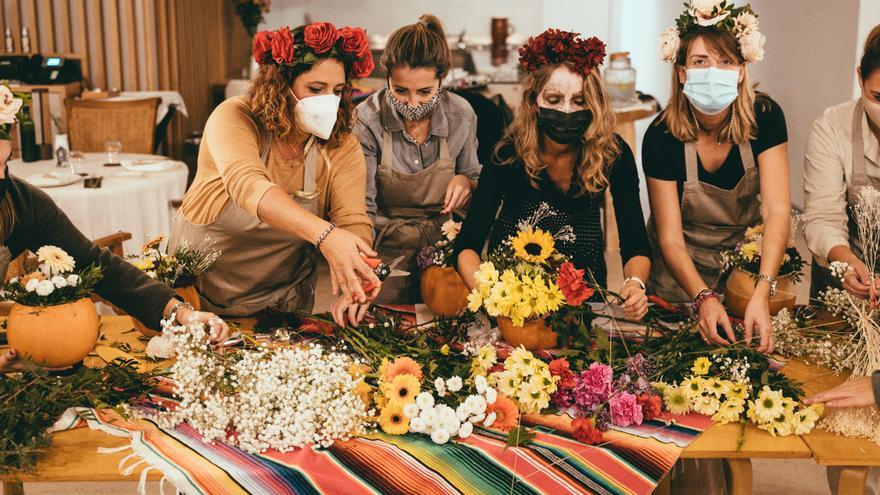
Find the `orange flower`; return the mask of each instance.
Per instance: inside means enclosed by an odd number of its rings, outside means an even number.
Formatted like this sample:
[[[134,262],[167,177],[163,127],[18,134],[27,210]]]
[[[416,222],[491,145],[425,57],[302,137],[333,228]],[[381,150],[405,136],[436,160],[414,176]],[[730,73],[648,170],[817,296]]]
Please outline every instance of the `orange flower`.
[[[142,247],[142,252],[146,253],[147,252],[152,249],[158,250],[161,243],[164,239],[164,235],[159,235],[147,241]]]
[[[515,427],[519,424],[520,414],[514,401],[510,398],[502,394],[498,394],[494,403],[487,405],[486,412],[487,416],[494,412],[496,416],[495,420],[490,427],[504,431],[508,431]]]
[[[420,365],[412,359],[408,357],[398,357],[386,368],[383,375],[386,382],[389,382],[399,375],[404,374],[409,374],[415,377],[419,381],[421,381],[423,376]]]
[[[20,277],[19,282],[22,286],[26,286],[29,281],[33,279],[38,280],[36,281],[41,281],[45,279],[45,277],[41,271],[35,271]]]

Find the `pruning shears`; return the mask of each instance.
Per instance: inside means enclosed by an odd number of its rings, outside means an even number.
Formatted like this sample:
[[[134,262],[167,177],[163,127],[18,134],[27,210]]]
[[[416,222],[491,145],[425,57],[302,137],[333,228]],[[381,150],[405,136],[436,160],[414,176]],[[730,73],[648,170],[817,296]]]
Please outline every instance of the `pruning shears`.
[[[406,257],[402,255],[387,263],[378,258],[374,258],[366,256],[362,256],[363,261],[371,268],[379,280],[382,281],[392,277],[402,277],[409,276],[410,272],[399,270],[395,268]],[[376,283],[369,283],[367,286],[363,287],[364,292],[370,292],[376,287]]]

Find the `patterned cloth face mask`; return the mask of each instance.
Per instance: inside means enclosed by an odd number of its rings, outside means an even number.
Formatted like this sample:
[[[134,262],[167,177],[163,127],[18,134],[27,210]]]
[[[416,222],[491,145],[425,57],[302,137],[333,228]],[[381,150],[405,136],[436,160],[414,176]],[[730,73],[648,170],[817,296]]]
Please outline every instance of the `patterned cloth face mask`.
[[[429,101],[416,106],[411,106],[402,102],[393,96],[390,87],[386,92],[386,100],[398,113],[404,120],[411,122],[416,122],[421,121],[428,117],[436,107],[444,90],[443,88],[439,88]]]

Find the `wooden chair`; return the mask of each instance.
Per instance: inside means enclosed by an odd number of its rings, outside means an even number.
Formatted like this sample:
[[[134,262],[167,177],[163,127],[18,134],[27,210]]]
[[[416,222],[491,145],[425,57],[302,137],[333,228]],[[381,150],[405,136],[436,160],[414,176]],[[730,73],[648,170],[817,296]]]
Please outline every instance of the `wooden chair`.
[[[98,100],[70,100],[68,104],[69,134],[71,150],[87,152],[106,152],[105,143],[110,140],[116,140],[122,143],[122,152],[152,154],[154,149],[156,130],[156,117],[160,98],[149,98],[140,100],[107,102]]]
[[[16,276],[21,276],[37,266],[37,260],[35,255],[29,251],[25,251],[11,261],[6,274],[5,280],[7,281]],[[123,242],[132,238],[132,233],[121,231],[116,233],[101,237],[92,241],[100,248],[108,248],[110,252],[124,258],[124,253]]]

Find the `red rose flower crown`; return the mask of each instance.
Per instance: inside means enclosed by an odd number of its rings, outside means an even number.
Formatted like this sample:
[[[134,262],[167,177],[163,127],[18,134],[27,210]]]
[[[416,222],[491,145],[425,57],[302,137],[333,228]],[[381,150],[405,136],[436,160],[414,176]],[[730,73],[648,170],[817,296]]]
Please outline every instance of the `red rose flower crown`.
[[[365,78],[373,71],[375,65],[365,30],[358,27],[343,27],[338,29],[330,22],[316,22],[292,30],[287,26],[274,31],[262,31],[255,34],[252,55],[259,65],[274,63],[293,67],[301,64],[312,65],[321,58],[330,57],[340,60],[349,68],[349,76],[353,78]]]
[[[527,43],[519,49],[519,62],[528,73],[549,65],[564,64],[585,76],[592,70],[603,63],[606,53],[606,44],[596,37],[580,38],[580,34],[551,28],[535,37],[530,37]]]

